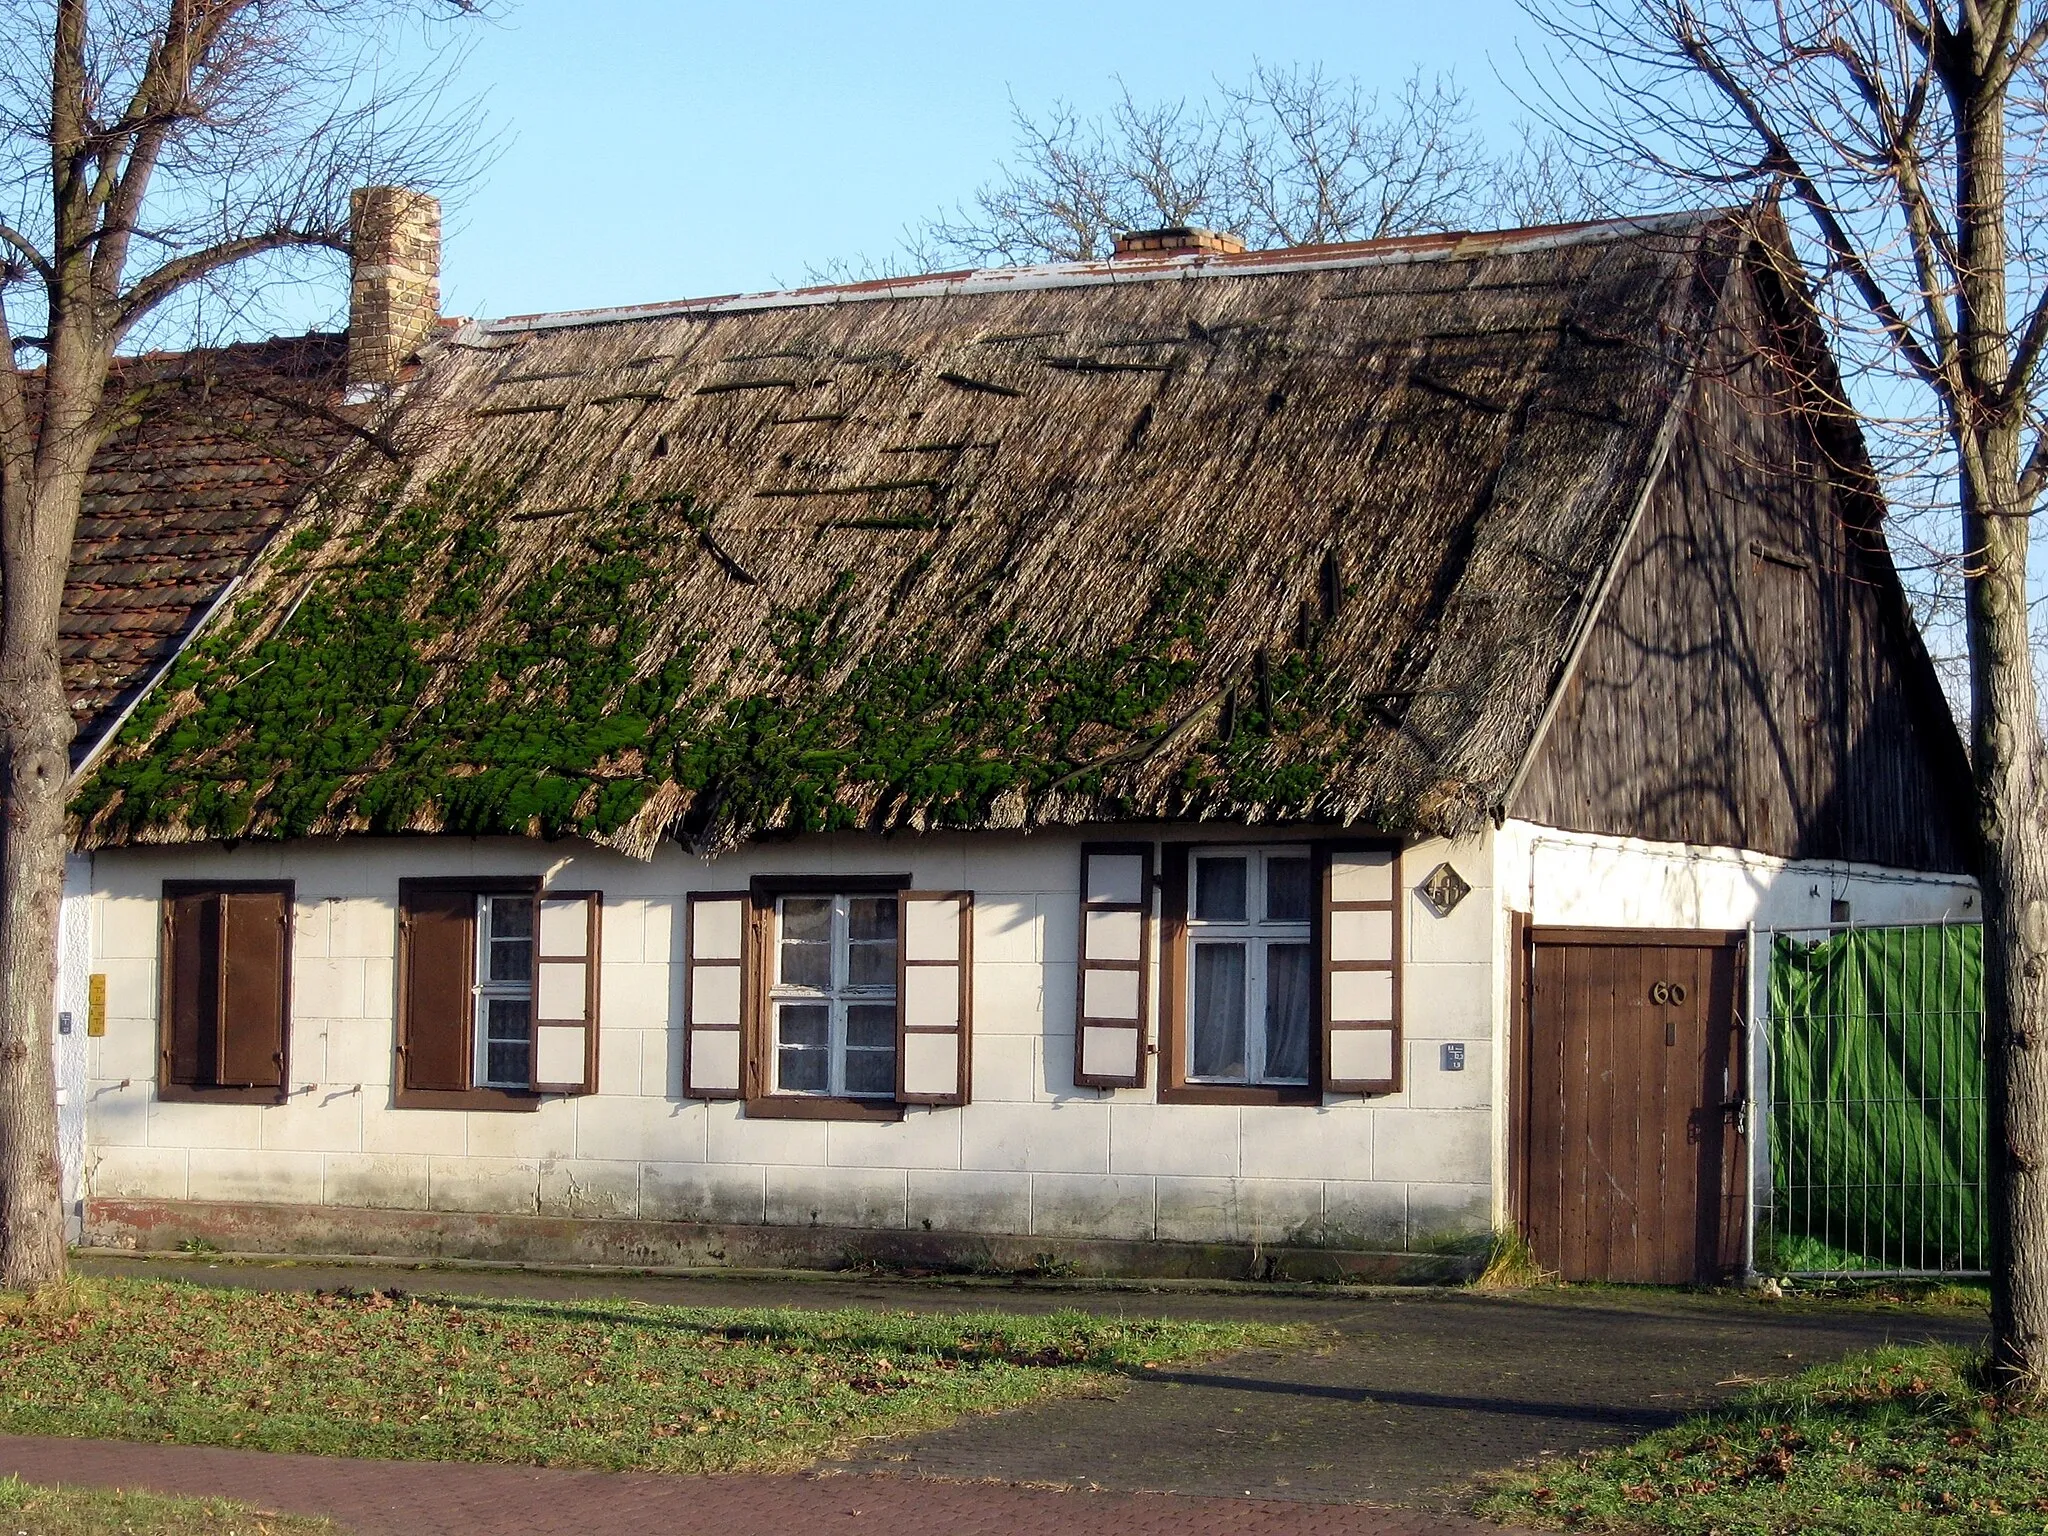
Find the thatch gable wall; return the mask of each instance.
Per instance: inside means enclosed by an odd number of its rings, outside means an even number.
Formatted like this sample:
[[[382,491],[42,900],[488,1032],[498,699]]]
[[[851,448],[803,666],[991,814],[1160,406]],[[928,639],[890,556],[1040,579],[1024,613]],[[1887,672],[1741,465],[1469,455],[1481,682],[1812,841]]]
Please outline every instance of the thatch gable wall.
[[[1908,608],[1884,537],[1876,478],[1824,357],[1787,352],[1810,332],[1799,299],[1748,263],[1731,275],[1664,471],[1615,567],[1610,589],[1509,813],[1547,826],[1675,843],[1742,848],[1782,857],[1964,873],[1977,867],[1969,762]]]
[[[132,721],[77,802],[85,844],[359,831],[578,832],[642,854],[666,834],[720,847],[763,828],[1024,824],[1120,817],[1303,819],[1455,833],[1501,803],[1656,461],[1736,243],[1727,222],[1705,218],[1560,237],[1443,242],[1421,255],[1179,264],[1174,278],[933,289],[856,301],[727,307],[531,329],[471,327],[441,349],[380,431],[403,448],[400,467],[367,447],[346,460]]]

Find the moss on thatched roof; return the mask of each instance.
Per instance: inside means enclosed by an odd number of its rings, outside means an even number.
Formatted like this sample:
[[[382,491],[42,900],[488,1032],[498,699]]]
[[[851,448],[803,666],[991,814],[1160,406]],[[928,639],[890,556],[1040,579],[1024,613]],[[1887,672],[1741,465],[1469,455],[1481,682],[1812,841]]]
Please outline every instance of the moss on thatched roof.
[[[364,446],[343,459],[129,722],[74,804],[84,845],[375,831],[580,834],[644,855],[665,835],[714,848],[771,828],[995,826],[1149,817],[1357,823],[1395,831],[1468,829],[1507,792],[1648,476],[1735,245],[1727,221],[1706,216],[1658,224],[1069,269],[465,328],[434,352],[381,429],[401,461]]]

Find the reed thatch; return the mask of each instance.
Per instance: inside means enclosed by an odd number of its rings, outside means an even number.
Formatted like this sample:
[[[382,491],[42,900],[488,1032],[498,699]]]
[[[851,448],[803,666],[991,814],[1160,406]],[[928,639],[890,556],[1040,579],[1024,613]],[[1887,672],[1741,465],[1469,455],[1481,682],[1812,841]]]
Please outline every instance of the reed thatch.
[[[377,429],[402,455],[351,449],[124,729],[75,805],[83,845],[377,831],[579,833],[644,856],[666,835],[714,849],[768,828],[1026,825],[1131,818],[1293,820],[1457,833],[1502,803],[1638,503],[1740,242],[1730,218],[1706,214],[1635,224],[1400,241],[1249,256],[1135,260],[466,326],[438,347]]]

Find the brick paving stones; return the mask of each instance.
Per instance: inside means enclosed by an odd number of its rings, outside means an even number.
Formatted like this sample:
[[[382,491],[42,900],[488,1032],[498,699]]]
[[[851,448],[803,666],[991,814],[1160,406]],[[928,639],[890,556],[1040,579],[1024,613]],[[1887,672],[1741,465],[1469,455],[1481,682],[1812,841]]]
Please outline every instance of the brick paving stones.
[[[1173,1495],[1076,1492],[989,1482],[956,1482],[877,1475],[672,1477],[463,1464],[343,1460],[236,1450],[0,1436],[0,1470],[36,1482],[143,1488],[165,1493],[225,1496],[277,1511],[330,1516],[358,1536],[540,1536],[599,1531],[605,1536],[788,1536],[1220,1536],[1499,1536],[1498,1528],[1416,1511],[1294,1501],[1192,1498]]]

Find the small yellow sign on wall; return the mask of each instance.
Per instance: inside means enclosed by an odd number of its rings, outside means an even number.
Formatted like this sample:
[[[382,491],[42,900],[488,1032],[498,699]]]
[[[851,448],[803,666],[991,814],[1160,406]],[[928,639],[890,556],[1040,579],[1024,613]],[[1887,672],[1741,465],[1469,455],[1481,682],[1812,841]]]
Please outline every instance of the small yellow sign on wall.
[[[103,1037],[106,1032],[107,1006],[107,977],[105,973],[94,973],[89,976],[88,987],[87,1037]]]

